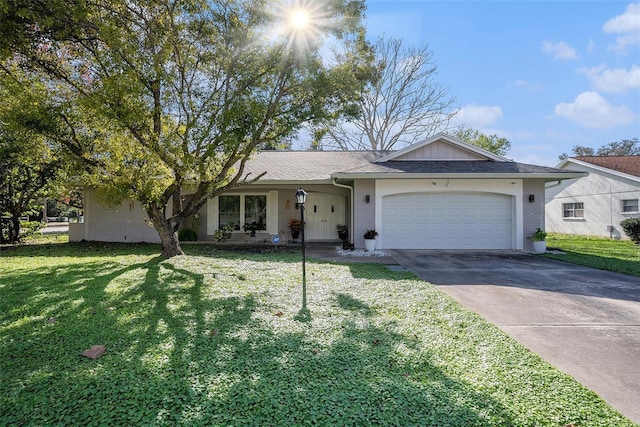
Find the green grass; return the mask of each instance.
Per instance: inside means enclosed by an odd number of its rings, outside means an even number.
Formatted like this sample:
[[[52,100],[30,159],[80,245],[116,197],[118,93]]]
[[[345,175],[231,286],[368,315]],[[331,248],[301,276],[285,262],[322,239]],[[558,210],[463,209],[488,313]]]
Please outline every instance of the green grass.
[[[640,247],[630,241],[614,240],[606,238],[556,234],[550,234],[547,238],[548,247],[561,249],[566,254],[549,254],[543,255],[546,257],[596,268],[640,277]]]
[[[160,247],[149,245],[49,244],[0,249],[0,425],[274,425],[566,426],[634,426],[594,394],[428,284],[407,273],[389,271],[385,266],[369,264],[340,265],[311,260],[307,265],[309,313],[301,313],[300,259],[297,253],[259,254],[224,253],[205,246],[186,246],[189,256],[164,259],[157,256]],[[95,344],[107,345],[106,355],[96,361],[81,357],[81,352]]]

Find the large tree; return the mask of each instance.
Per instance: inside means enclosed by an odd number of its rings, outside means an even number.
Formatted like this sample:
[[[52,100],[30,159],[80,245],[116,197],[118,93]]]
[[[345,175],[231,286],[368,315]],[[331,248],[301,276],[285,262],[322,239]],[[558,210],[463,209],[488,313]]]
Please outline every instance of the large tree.
[[[141,201],[151,222],[159,233],[165,256],[183,254],[176,234],[180,224],[204,205],[207,200],[243,182],[250,182],[260,177],[243,175],[245,164],[257,147],[277,144],[294,134],[306,123],[337,114],[349,107],[352,97],[361,85],[359,78],[367,74],[359,52],[366,50],[361,23],[364,7],[363,0],[327,0],[310,3],[286,2],[276,4],[265,0],[228,0],[210,1],[188,0],[99,0],[87,4],[82,14],[75,14],[74,32],[60,40],[44,36],[36,49],[23,49],[22,65],[44,70],[51,78],[52,99],[59,101],[54,134],[89,166],[86,181],[115,206],[127,197]],[[322,42],[328,39],[341,44],[342,62],[320,57]],[[187,198],[184,193],[185,184],[191,188]]]
[[[584,156],[623,156],[640,155],[640,143],[637,137],[630,139],[624,139],[621,141],[614,141],[602,146],[596,150],[590,147],[577,145],[572,148],[572,154],[563,153],[559,157],[560,160],[564,160],[569,157]]]
[[[436,80],[437,70],[432,52],[427,46],[417,47],[404,47],[402,40],[382,37],[373,45],[373,77],[365,87],[353,117],[348,116],[343,119],[316,129],[313,145],[346,150],[389,150],[402,145],[407,145],[448,129],[451,118],[456,114],[455,99],[445,87]]]
[[[40,133],[34,130],[32,125],[37,122],[42,123],[40,104],[46,100],[46,88],[36,81],[27,78],[21,73],[8,74],[0,71],[0,215],[4,217],[0,227],[0,243],[17,242],[21,236],[21,218],[36,208],[36,203],[41,203],[43,197],[54,187],[63,169],[63,157],[61,151]]]
[[[475,129],[474,129],[461,126],[451,133],[454,137],[466,142],[477,146],[500,156],[505,156],[511,147],[511,143],[507,138],[501,137],[495,134],[487,135]]]

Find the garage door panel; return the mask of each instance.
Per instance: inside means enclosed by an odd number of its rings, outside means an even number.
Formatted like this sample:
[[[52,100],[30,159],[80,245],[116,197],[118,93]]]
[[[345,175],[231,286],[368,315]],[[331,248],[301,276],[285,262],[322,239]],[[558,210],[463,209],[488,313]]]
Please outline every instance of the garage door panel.
[[[382,230],[381,235],[384,247],[390,249],[511,249],[513,238],[512,213],[512,200],[510,196],[487,193],[410,193],[383,197],[382,205]]]

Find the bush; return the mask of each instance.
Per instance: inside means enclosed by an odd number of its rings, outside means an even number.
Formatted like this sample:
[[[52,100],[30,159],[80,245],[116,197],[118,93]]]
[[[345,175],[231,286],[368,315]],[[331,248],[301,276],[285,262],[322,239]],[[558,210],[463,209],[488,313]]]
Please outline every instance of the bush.
[[[620,224],[624,231],[627,236],[636,244],[640,244],[640,218],[630,218],[623,220]]]
[[[178,232],[178,239],[181,241],[197,241],[197,234],[194,230],[186,228],[184,229],[180,229]]]
[[[233,230],[235,229],[235,223],[231,222],[227,224],[222,228],[214,232],[214,237],[217,242],[222,243],[226,242],[229,238],[231,238]]]
[[[44,223],[37,221],[26,221],[20,223],[20,239],[22,240],[29,236],[31,236],[44,227]]]

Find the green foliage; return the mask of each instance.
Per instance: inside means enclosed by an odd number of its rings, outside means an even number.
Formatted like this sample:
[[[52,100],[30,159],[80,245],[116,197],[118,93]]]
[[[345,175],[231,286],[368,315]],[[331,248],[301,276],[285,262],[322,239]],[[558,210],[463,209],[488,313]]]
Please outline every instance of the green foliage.
[[[35,51],[17,48],[21,62],[47,73],[51,96],[66,127],[58,129],[57,135],[88,166],[83,181],[100,192],[102,200],[117,205],[127,198],[140,201],[161,238],[165,256],[180,253],[173,230],[202,207],[208,199],[242,182],[252,182],[260,177],[247,178],[243,173],[245,161],[257,148],[278,146],[294,135],[305,125],[328,116],[340,116],[357,98],[360,80],[364,0],[333,0],[311,10],[313,29],[307,33],[284,28],[285,2],[280,6],[264,0],[245,2],[186,1],[177,5],[171,1],[131,1],[111,0],[103,2],[82,2],[82,13],[69,13],[68,24],[79,37],[63,37],[41,46]],[[328,38],[341,46],[342,56],[336,61],[324,61],[322,41]],[[182,187],[187,181],[194,190],[183,204]]]
[[[547,234],[543,229],[539,228],[537,228],[534,232],[531,237],[532,237],[533,241],[543,241],[546,239],[547,235]]]
[[[18,72],[13,76],[0,68],[0,215],[7,216],[9,220],[0,222],[0,243],[15,242],[22,238],[20,218],[32,212],[37,203],[52,190],[61,174],[63,161],[61,152],[35,129],[26,124],[40,122],[40,113],[37,107],[40,103],[45,103],[48,95],[44,86],[38,82],[29,82],[26,74]]]
[[[547,238],[547,246],[562,250],[566,254],[548,254],[543,256],[555,259],[596,268],[640,277],[640,248],[631,241],[616,240],[602,237],[550,234]]]
[[[300,308],[300,254],[246,254],[215,252],[207,245],[189,246],[190,256],[163,259],[157,256],[158,245],[67,244],[30,246],[1,251],[0,300],[0,419],[6,425],[401,425],[500,426],[634,426],[599,397],[433,287],[405,272],[392,272],[383,265],[345,265],[308,260],[309,311],[306,323],[295,320]],[[97,362],[81,357],[81,352],[95,344],[105,344],[107,351]]]
[[[214,238],[217,242],[222,243],[223,243],[230,239],[232,235],[233,230],[235,229],[235,224],[232,222],[230,222],[220,229],[216,230],[214,233]]]
[[[178,237],[180,241],[197,241],[198,236],[196,231],[193,230],[189,228],[183,228],[178,231]]]
[[[637,137],[630,139],[624,139],[620,141],[614,141],[602,146],[596,150],[590,147],[577,145],[573,147],[571,155],[564,153],[559,156],[559,160],[564,160],[569,157],[586,156],[623,156],[640,155],[640,142]]]
[[[38,231],[43,228],[45,224],[43,222],[35,221],[26,221],[21,223],[20,236],[21,240],[22,240],[34,234]]]
[[[474,129],[468,128],[461,126],[452,133],[452,136],[468,143],[476,146],[500,156],[503,156],[507,154],[511,147],[511,142],[507,139],[493,134],[488,136]]]
[[[636,244],[640,245],[640,218],[628,218],[619,223],[620,224],[626,235]]]

